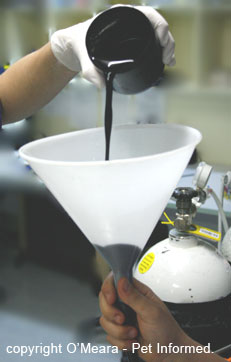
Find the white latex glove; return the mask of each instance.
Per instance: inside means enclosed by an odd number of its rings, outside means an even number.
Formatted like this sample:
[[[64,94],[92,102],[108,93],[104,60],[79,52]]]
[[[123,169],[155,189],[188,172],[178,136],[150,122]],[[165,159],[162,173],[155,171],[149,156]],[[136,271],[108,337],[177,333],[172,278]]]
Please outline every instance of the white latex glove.
[[[136,6],[135,8],[139,10],[145,15],[146,15],[149,20],[151,23],[155,31],[155,33],[159,40],[160,44],[161,45],[163,49],[162,54],[162,59],[163,63],[169,66],[174,66],[176,62],[175,60],[175,56],[174,52],[175,48],[175,42],[171,33],[169,30],[168,24],[164,18],[155,10],[152,7],[148,6]]]
[[[94,17],[86,21],[65,29],[55,32],[51,38],[51,48],[56,58],[65,66],[69,69],[76,72],[82,71],[82,76],[100,88],[105,85],[104,78],[100,70],[95,67],[88,55],[85,43],[86,34],[91,22],[96,18]],[[147,6],[135,6],[134,8],[140,10],[143,14],[147,16],[153,27],[163,49],[163,63],[172,67],[175,63],[175,57],[174,53],[175,45],[174,40],[168,29],[168,25],[164,18],[155,10],[151,7]],[[115,6],[121,6],[120,4]]]

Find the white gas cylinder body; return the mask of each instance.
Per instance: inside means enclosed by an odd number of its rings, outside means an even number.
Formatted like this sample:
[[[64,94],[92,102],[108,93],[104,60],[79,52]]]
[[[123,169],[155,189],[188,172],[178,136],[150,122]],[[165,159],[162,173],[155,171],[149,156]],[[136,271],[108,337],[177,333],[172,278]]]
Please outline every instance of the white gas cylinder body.
[[[209,244],[189,234],[180,234],[173,229],[168,238],[158,243],[149,249],[135,268],[134,273],[134,277],[151,288],[156,295],[165,302],[180,303],[196,303],[214,301],[225,297],[231,293],[231,268],[228,262],[218,251],[218,250]]]
[[[231,228],[229,228],[224,237],[221,246],[221,251],[225,258],[227,258],[228,261],[231,262]]]

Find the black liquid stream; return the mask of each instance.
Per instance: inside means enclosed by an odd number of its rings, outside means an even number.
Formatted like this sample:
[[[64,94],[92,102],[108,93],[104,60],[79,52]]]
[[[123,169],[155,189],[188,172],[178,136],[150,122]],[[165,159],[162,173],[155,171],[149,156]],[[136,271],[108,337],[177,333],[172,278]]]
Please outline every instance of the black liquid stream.
[[[110,146],[111,134],[112,126],[113,112],[112,108],[113,88],[113,80],[116,74],[123,71],[125,67],[129,64],[134,63],[134,59],[127,59],[123,60],[118,60],[109,62],[101,59],[101,63],[109,69],[105,72],[106,94],[105,115],[104,119],[105,137],[106,148],[105,155],[105,160],[108,161],[110,156]]]
[[[105,72],[106,92],[105,116],[104,120],[105,136],[105,143],[106,147],[105,154],[105,161],[109,161],[110,155],[110,146],[112,125],[113,115],[112,105],[113,91],[113,79],[116,73],[116,69],[121,69],[124,65],[124,63],[131,63],[135,60],[129,59],[121,62],[117,60],[114,64],[108,65],[108,72]],[[136,313],[128,306],[118,300],[116,306],[124,313],[126,318],[125,324],[132,325],[136,326],[137,322],[136,321]],[[123,355],[122,362],[136,362],[143,361],[139,357],[137,352],[133,353],[128,351],[127,352],[123,351]],[[105,257],[105,250],[103,254]]]
[[[105,74],[106,86],[106,96],[105,115],[104,125],[105,131],[105,141],[106,147],[105,156],[105,160],[107,161],[109,160],[110,152],[110,141],[111,137],[112,121],[113,116],[112,105],[113,90],[113,86],[112,82],[113,82],[114,73],[110,72],[109,72]]]

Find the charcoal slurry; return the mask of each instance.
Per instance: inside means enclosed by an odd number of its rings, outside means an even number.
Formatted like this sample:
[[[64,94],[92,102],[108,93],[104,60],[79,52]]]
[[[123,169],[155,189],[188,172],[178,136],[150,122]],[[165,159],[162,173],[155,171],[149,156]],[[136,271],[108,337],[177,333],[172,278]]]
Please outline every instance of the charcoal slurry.
[[[126,244],[112,244],[114,245],[102,246],[95,245],[96,248],[104,258],[108,262],[112,269],[114,274],[115,281],[116,285],[118,281],[121,277],[128,277],[131,281],[132,275],[132,268],[141,252],[140,248],[134,245]]]
[[[106,150],[105,153],[105,160],[107,161],[109,160],[110,150],[111,131],[112,127],[113,113],[112,105],[113,91],[113,79],[115,75],[123,70],[124,66],[134,62],[134,59],[123,59],[121,60],[117,60],[109,62],[104,61],[104,63],[107,67],[108,71],[105,71],[106,92],[105,113],[104,123],[105,135]]]
[[[132,64],[134,63],[137,56],[137,49],[141,46],[144,39],[141,37],[137,37],[133,36],[118,42],[108,43],[108,49],[103,48],[103,54],[98,54],[97,62],[99,67],[100,64],[101,69],[104,69],[104,74],[106,86],[106,92],[105,115],[104,119],[105,137],[106,148],[105,155],[105,160],[108,161],[110,152],[110,144],[112,124],[113,116],[112,104],[113,92],[113,80],[116,74],[125,72],[130,69]],[[106,59],[104,54],[105,50],[107,52]],[[92,60],[95,60],[94,56]]]
[[[113,88],[112,81],[113,83],[113,78],[114,74],[112,72],[108,72],[105,76],[106,82],[106,95],[105,114],[104,126],[105,132],[105,142],[106,146],[105,155],[105,161],[109,161],[110,147],[111,131],[112,127],[112,123],[113,115],[112,106]]]

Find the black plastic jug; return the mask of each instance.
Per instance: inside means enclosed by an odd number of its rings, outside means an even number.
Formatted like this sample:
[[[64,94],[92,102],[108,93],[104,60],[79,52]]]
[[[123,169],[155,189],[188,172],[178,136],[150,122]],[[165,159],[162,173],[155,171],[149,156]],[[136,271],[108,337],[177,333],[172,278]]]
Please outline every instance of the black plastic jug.
[[[99,14],[93,21],[88,30],[86,37],[86,45],[88,52],[90,58],[96,67],[105,73],[106,77],[109,72],[113,72],[113,90],[123,94],[134,94],[143,91],[156,84],[160,79],[163,73],[164,65],[162,61],[162,49],[154,30],[149,20],[141,11],[129,6],[116,6]]]

